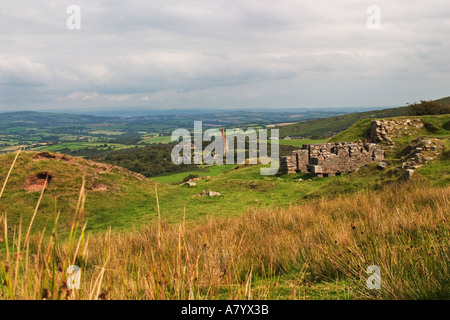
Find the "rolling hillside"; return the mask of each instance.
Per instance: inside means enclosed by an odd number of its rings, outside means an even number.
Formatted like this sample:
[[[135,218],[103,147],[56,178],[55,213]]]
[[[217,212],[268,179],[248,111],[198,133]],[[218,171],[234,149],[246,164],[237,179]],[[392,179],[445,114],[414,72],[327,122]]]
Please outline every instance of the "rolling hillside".
[[[396,108],[348,114],[328,118],[312,120],[279,127],[280,133],[280,139],[289,136],[316,137],[330,137],[346,129],[359,120],[371,118],[370,119],[401,116],[406,115],[408,108],[406,107],[399,107],[401,108]]]
[[[360,120],[365,119],[369,119],[393,117],[406,116],[409,112],[409,106],[387,109],[341,115],[327,118],[295,123],[293,124],[279,127],[281,139],[287,136],[318,137],[330,137],[348,128]],[[450,105],[450,97],[446,97],[433,102]]]
[[[386,146],[386,168],[373,163],[347,175],[325,178],[314,178],[304,173],[268,177],[259,175],[259,165],[233,165],[221,167],[201,167],[194,172],[202,178],[192,187],[176,184],[191,172],[159,177],[157,182],[117,166],[46,152],[21,152],[0,201],[1,210],[0,223],[8,226],[0,238],[0,279],[5,285],[0,287],[0,299],[24,298],[49,299],[77,299],[65,286],[65,273],[59,272],[75,261],[83,270],[85,284],[79,294],[82,299],[242,299],[248,298],[267,299],[444,299],[449,297],[448,266],[450,230],[447,225],[450,176],[450,115],[416,117],[429,124],[394,139],[395,147]],[[438,157],[418,169],[412,180],[403,182],[401,164],[408,159],[408,150],[424,139],[441,141],[444,148]],[[368,291],[364,284],[367,277],[366,266],[377,263],[383,270],[383,291]],[[366,133],[372,119],[364,119],[331,139],[357,140]],[[0,181],[4,182],[16,154],[0,155]],[[86,236],[82,231],[72,236],[67,233],[73,220],[87,223]],[[30,237],[16,238],[21,226],[24,234],[35,210],[36,215]],[[86,185],[86,198],[77,209],[77,201],[84,176]],[[221,196],[211,197],[202,195],[202,190],[219,191]],[[49,183],[38,209],[39,196],[47,178]],[[51,232],[58,211],[60,215],[57,234]],[[20,276],[14,275],[10,264],[15,264]],[[43,243],[40,232],[45,228],[47,232]]]
[[[444,98],[443,98],[435,100],[435,102],[447,105],[450,105],[450,97],[446,97]]]
[[[44,152],[21,152],[6,188],[1,203],[11,220],[11,226],[18,222],[22,214],[25,223],[30,218],[47,174],[52,179],[45,193],[36,222],[37,227],[47,226],[53,219],[56,211],[61,210],[61,222],[67,225],[71,220],[84,175],[88,192],[86,202],[86,216],[91,230],[102,231],[111,226],[115,229],[124,229],[145,224],[154,220],[157,216],[155,189],[155,180],[158,181],[158,190],[162,217],[169,222],[178,222],[182,220],[185,208],[187,219],[192,221],[206,217],[235,216],[253,208],[267,208],[286,207],[306,202],[312,198],[350,193],[361,189],[374,190],[399,179],[403,172],[397,170],[403,160],[402,152],[412,141],[420,137],[432,137],[442,140],[447,150],[437,159],[418,171],[429,185],[445,185],[449,178],[448,150],[450,150],[450,115],[416,117],[429,124],[403,137],[396,138],[396,148],[386,148],[386,161],[390,164],[387,169],[381,170],[374,164],[353,173],[341,177],[313,178],[307,173],[273,176],[260,176],[258,165],[237,165],[199,167],[187,172],[166,175],[150,180],[141,175],[111,164],[104,164],[79,158]],[[350,128],[333,137],[330,141],[356,141],[366,137],[372,118],[359,121]],[[0,182],[4,180],[15,155],[13,154],[0,156]],[[191,187],[180,185],[186,176],[195,175],[200,177],[195,186]],[[221,196],[209,198],[201,195],[203,190],[220,192]]]
[[[113,225],[119,230],[125,223],[128,227],[130,222],[138,223],[138,219],[145,218],[152,219],[156,214],[155,183],[142,176],[116,166],[97,163],[78,158],[45,152],[40,153],[32,152],[21,152],[11,174],[0,203],[8,218],[10,226],[16,226],[21,218],[24,224],[30,221],[40,194],[47,178],[48,183],[34,223],[36,230],[41,230],[52,226],[56,213],[60,211],[60,229],[66,231],[73,220],[77,202],[84,177],[86,185],[87,195],[85,205],[86,219],[89,223],[89,229],[106,230],[109,225]],[[0,155],[0,179],[3,183],[16,154]],[[162,195],[167,191],[168,187],[161,185],[159,191]]]

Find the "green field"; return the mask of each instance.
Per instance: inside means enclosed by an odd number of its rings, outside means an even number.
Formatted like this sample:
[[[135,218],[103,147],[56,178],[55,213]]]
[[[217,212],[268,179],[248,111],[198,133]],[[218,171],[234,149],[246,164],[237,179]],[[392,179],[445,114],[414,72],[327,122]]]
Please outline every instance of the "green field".
[[[139,143],[150,144],[159,144],[157,143],[166,144],[171,143],[171,136],[161,136],[157,137],[153,137],[144,139]]]
[[[236,167],[236,165],[224,165],[220,166],[200,166],[198,169],[179,173],[163,175],[150,178],[156,181],[165,183],[170,184],[178,184],[182,182],[184,178],[190,175],[197,175],[201,177],[205,176],[216,177]]]
[[[127,133],[123,131],[114,131],[100,130],[96,130],[98,131],[93,131],[89,132],[90,134],[97,135],[121,135]]]

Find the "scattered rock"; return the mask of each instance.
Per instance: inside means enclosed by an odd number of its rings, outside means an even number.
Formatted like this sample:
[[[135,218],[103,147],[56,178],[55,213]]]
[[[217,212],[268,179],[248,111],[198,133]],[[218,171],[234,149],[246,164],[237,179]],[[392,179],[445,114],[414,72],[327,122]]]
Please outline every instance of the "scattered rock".
[[[195,187],[197,184],[195,182],[189,181],[187,182],[186,182],[182,185],[186,185],[190,187]]]
[[[444,150],[444,145],[441,139],[428,139],[418,138],[410,143],[402,152],[405,157],[401,167],[406,168],[415,169],[426,164],[431,161],[437,158],[440,153],[440,151]]]
[[[299,182],[303,182],[304,180],[301,178],[300,177],[297,181]]]
[[[378,167],[383,169],[388,167],[388,163],[384,162],[379,162],[378,165]]]
[[[210,197],[221,196],[221,193],[212,191],[207,191],[203,190],[199,196],[208,196]]]
[[[404,180],[410,180],[412,177],[415,171],[416,170],[410,169],[406,169],[406,170],[403,175],[402,178]]]
[[[199,181],[203,180],[204,179],[208,179],[211,177],[209,176],[203,176],[202,178],[198,177],[192,178],[188,180],[188,182]]]

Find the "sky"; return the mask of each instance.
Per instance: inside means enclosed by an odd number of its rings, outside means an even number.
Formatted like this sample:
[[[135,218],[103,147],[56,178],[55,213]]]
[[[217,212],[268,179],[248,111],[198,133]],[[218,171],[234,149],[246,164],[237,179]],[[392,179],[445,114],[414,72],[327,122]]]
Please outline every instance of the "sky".
[[[189,0],[127,1],[73,0],[44,1],[2,0],[0,4],[0,112],[24,110],[46,111],[51,110],[74,111],[110,110],[139,108],[149,110],[188,109],[226,110],[239,109],[321,108],[399,106],[417,101],[442,98],[450,95],[450,5],[447,0],[297,0]],[[69,29],[66,23],[75,21],[67,8],[73,4],[80,8],[80,29]],[[379,29],[374,29],[376,14],[369,6],[379,7]]]

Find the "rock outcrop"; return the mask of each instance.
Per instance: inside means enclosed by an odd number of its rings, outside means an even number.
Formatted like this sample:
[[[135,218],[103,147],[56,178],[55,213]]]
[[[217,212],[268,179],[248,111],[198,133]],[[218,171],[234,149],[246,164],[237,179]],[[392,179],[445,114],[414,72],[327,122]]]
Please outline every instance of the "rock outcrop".
[[[401,168],[412,169],[416,169],[425,164],[435,159],[444,151],[445,147],[442,140],[434,138],[425,138],[421,137],[413,141],[403,150],[404,161]]]
[[[398,137],[408,135],[412,135],[416,131],[424,126],[424,123],[419,119],[408,119],[400,120],[376,120],[371,123],[370,133],[367,139],[370,142],[375,143],[386,142],[389,144],[393,144],[392,139]]]

